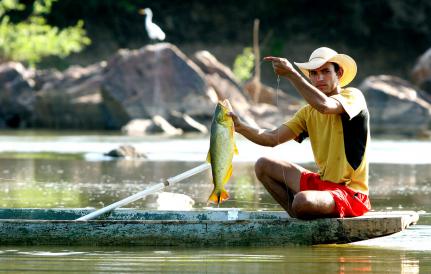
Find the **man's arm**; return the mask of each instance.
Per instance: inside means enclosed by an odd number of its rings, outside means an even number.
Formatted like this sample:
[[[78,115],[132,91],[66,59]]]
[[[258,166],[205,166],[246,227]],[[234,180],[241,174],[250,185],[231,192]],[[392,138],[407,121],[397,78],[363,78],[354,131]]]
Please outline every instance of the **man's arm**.
[[[263,60],[272,62],[274,70],[278,75],[285,76],[294,86],[306,101],[315,109],[320,112],[324,114],[339,114],[344,112],[344,109],[340,102],[333,98],[329,97],[308,82],[293,66],[288,60],[284,58],[274,57],[265,57]]]
[[[342,107],[341,103],[333,98],[329,97],[322,92],[320,90],[313,86],[303,77],[295,70],[296,73],[288,76],[286,76],[302,96],[312,107],[321,113],[326,114],[339,114],[344,112],[344,108]]]
[[[264,146],[268,146],[273,147],[279,144],[286,142],[295,138],[296,136],[292,130],[288,126],[282,125],[274,130],[270,130],[258,129],[251,127],[240,120],[235,114],[231,112],[230,114],[233,119],[235,126],[235,131],[251,141],[257,144]]]

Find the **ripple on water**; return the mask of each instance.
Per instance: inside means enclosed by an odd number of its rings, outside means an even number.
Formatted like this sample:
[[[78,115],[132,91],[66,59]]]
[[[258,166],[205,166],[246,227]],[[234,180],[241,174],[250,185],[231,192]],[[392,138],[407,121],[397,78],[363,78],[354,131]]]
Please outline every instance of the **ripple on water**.
[[[387,236],[373,239],[356,242],[351,244],[355,246],[374,247],[396,249],[414,251],[431,251],[431,225],[415,225],[403,231]]]

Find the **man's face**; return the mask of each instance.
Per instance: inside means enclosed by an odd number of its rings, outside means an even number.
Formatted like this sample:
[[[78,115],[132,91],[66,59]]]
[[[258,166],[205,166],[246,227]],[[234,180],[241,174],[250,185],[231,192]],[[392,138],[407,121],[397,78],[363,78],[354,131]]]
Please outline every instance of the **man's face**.
[[[339,78],[342,74],[342,70],[341,67],[337,74],[332,63],[326,63],[318,68],[314,70],[310,70],[309,73],[310,80],[313,86],[314,86],[324,93],[329,95],[335,91],[339,83]]]

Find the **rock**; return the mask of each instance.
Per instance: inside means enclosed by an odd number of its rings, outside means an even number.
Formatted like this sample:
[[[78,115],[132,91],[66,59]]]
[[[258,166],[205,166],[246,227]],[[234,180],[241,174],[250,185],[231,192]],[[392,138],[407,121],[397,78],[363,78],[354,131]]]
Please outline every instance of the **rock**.
[[[182,130],[169,127],[170,122],[165,120],[174,117],[170,114],[175,111],[182,113],[184,121],[183,125],[198,131],[205,132],[204,128],[200,126],[200,120],[209,123],[217,99],[214,99],[214,91],[209,88],[206,82],[205,76],[200,69],[177,48],[170,44],[149,45],[139,50],[121,50],[108,62],[102,62],[86,67],[73,66],[63,73],[56,71],[47,71],[35,73],[35,85],[38,89],[32,125],[36,127],[53,128],[108,129],[120,129],[130,121],[134,119],[152,119],[151,126],[145,128],[144,132],[164,132],[168,134],[178,134]]]
[[[126,133],[127,135],[136,136],[141,136],[154,133],[161,133],[163,132],[161,128],[157,127],[151,119],[134,119],[130,121],[126,124],[126,125],[122,127],[122,132]]]
[[[122,131],[128,135],[138,136],[142,136],[152,134],[164,134],[173,136],[176,135],[182,135],[183,131],[174,127],[166,120],[162,116],[157,115],[150,119],[134,119],[130,121],[123,127],[122,126]]]
[[[157,115],[153,117],[154,124],[161,128],[165,134],[170,135],[180,135],[184,132],[180,129],[178,129],[174,127],[166,120],[161,116],[159,115]]]
[[[431,79],[427,79],[427,80],[423,82],[420,84],[420,88],[422,88],[431,98]]]
[[[176,128],[179,128],[185,132],[195,132],[204,133],[204,134],[208,133],[208,128],[194,119],[190,116],[186,114],[175,111],[172,111],[169,115],[167,119],[172,126]]]
[[[273,129],[279,126],[295,114],[295,112],[299,110],[303,104],[300,100],[284,92],[280,89],[277,90],[260,83],[260,92],[258,97],[257,104],[252,105],[250,111],[258,125],[263,128]],[[249,93],[251,97],[255,96],[258,84],[254,79],[245,84],[244,89]]]
[[[372,133],[390,133],[416,136],[427,130],[430,120],[431,104],[422,98],[421,93],[410,83],[398,77],[386,75],[372,76],[365,79],[361,84],[359,88],[364,94],[367,102],[370,113],[370,122]]]
[[[48,84],[60,82],[63,77],[63,74],[59,71],[55,69],[49,69],[47,70],[36,70],[33,77],[34,82],[34,86],[33,87],[35,91],[38,91],[43,89],[46,83],[47,84]]]
[[[105,80],[103,84],[103,97],[109,113],[115,113],[122,112],[127,119],[149,119],[157,115],[167,118],[171,111],[177,111],[195,117],[211,117],[213,108],[215,104],[208,95],[209,89],[202,71],[174,45],[166,43],[161,43],[147,46],[138,50],[121,50],[109,61],[106,70]],[[120,120],[118,126],[125,125],[124,121]]]
[[[211,54],[207,51],[200,51],[194,54],[194,59],[196,63],[205,74],[205,78],[209,85],[215,93],[217,101],[221,101],[227,98],[231,104],[234,111],[244,120],[249,124],[256,127],[258,126],[250,112],[250,98],[243,93],[242,89],[232,71],[226,66],[221,63]]]
[[[287,107],[288,111],[296,110],[302,105],[301,101],[280,89],[277,90],[264,84],[260,83],[260,91],[257,103],[263,103],[281,107]],[[244,85],[244,89],[249,93],[250,97],[254,98],[256,92],[257,86],[257,82],[252,80],[248,82]]]
[[[261,103],[251,106],[251,112],[255,120],[261,128],[270,129],[275,129],[283,123],[292,115],[288,116],[284,115],[276,106],[269,104]]]
[[[227,80],[239,90],[241,90],[241,85],[240,87],[239,82],[236,78],[231,69],[220,62],[210,52],[203,50],[205,51],[200,51],[196,52],[193,56],[193,60],[205,74],[210,75],[214,74],[219,75],[220,78]]]
[[[32,85],[31,76],[32,72],[28,70],[20,63],[13,62],[9,62],[0,65],[0,128],[23,128],[28,126],[30,122],[34,107],[35,99],[35,93],[31,85]]]
[[[424,54],[419,57],[412,71],[412,76],[413,82],[421,88],[428,92],[430,95],[431,93],[431,48],[424,53]]]
[[[156,199],[157,210],[192,210],[195,203],[195,201],[189,196],[184,194],[168,192],[161,192],[157,194],[157,201]]]
[[[104,61],[87,67],[74,66],[65,71],[61,76],[47,73],[46,78],[55,80],[43,82],[44,80],[38,79],[41,89],[37,92],[33,119],[32,123],[33,127],[64,129],[117,129],[114,124],[113,120],[122,118],[120,111],[114,115],[107,112],[103,100],[101,92],[101,84],[104,80],[103,70],[106,64]]]
[[[107,156],[118,158],[148,158],[145,154],[137,151],[136,148],[130,145],[121,145],[119,148],[112,150],[105,154]]]
[[[240,114],[246,113],[249,107],[249,104],[247,100],[238,88],[228,80],[224,79],[220,75],[216,74],[208,74],[205,78],[210,86],[213,88],[216,93],[218,101],[222,101],[227,98],[231,104],[233,109]]]

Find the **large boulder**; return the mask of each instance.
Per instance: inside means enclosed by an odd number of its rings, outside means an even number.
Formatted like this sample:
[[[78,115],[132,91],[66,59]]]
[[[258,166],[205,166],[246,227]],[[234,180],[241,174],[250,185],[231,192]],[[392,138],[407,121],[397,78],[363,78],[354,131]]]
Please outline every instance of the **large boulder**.
[[[39,73],[39,77],[35,77],[37,85],[40,89],[37,93],[32,124],[34,127],[45,128],[68,129],[72,128],[77,129],[117,129],[111,125],[110,118],[104,107],[101,92],[101,84],[104,78],[103,73],[105,62],[102,62],[86,67],[73,66],[64,72],[59,74],[55,71],[43,73]]]
[[[198,66],[205,74],[205,78],[209,86],[212,88],[211,91],[215,92],[214,98],[220,101],[228,99],[234,111],[248,123],[253,126],[257,126],[252,114],[250,111],[251,107],[250,102],[251,98],[244,93],[242,88],[230,68],[226,66],[217,60],[216,57],[207,51],[199,51],[194,54],[193,59]]]
[[[35,99],[35,93],[32,87],[33,83],[31,80],[32,72],[33,71],[25,69],[21,63],[11,62],[0,64],[0,128],[22,128],[28,126],[33,111]]]
[[[244,88],[250,95],[252,97],[257,99],[257,104],[252,107],[252,112],[258,124],[267,126],[271,124],[274,126],[278,126],[294,115],[304,104],[304,102],[289,94],[277,87],[276,89],[258,82],[255,78],[245,84]]]
[[[205,50],[199,51],[194,54],[192,58],[193,60],[206,75],[218,75],[220,78],[229,81],[241,94],[241,87],[239,83],[234,74],[229,67],[218,61],[216,57],[209,52]]]
[[[208,120],[212,115],[215,103],[209,94],[210,90],[206,82],[204,73],[174,45],[166,43],[161,43],[147,46],[138,50],[121,50],[108,62],[104,81],[102,85],[103,99],[108,112],[113,114],[122,113],[120,118],[116,121],[120,127],[132,119],[151,119],[157,115],[167,117],[173,111]]]
[[[424,99],[420,92],[411,84],[404,80],[394,76],[384,75],[378,76],[371,76],[365,79],[361,84],[359,88],[365,95],[370,113],[371,128],[373,133],[386,133],[403,134],[413,136],[421,134],[428,129],[430,120],[431,104]]]
[[[297,105],[292,99],[264,87],[268,92],[264,93],[261,102],[269,105],[251,104],[251,97],[240,85],[230,69],[208,52],[202,51],[194,54],[195,63],[184,55],[176,46],[167,43],[145,46],[138,50],[121,50],[107,62],[102,62],[85,67],[73,66],[63,72],[55,70],[30,70],[17,63],[12,63],[1,66],[0,71],[0,127],[24,127],[62,129],[122,129],[126,132],[143,134],[162,133],[174,135],[186,132],[194,132],[207,133],[217,101],[229,99],[235,112],[250,125],[272,127],[285,120],[286,116],[295,111]],[[269,106],[270,101],[279,109]]]
[[[419,57],[412,71],[412,78],[414,83],[431,95],[431,48],[424,53],[424,54]]]

